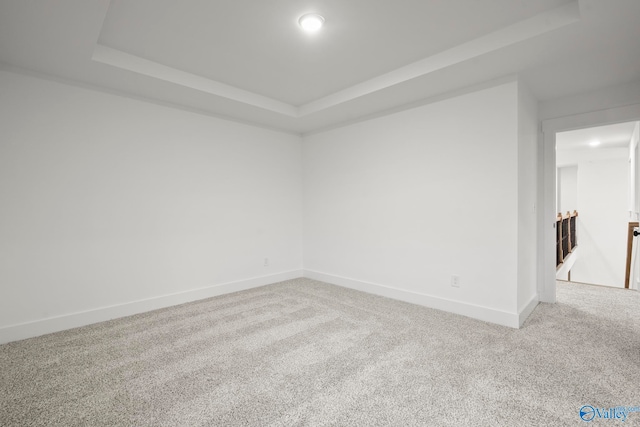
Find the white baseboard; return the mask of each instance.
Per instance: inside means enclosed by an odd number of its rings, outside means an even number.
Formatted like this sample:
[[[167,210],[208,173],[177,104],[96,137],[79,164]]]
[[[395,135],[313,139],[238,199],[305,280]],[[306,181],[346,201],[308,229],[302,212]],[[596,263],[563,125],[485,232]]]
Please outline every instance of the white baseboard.
[[[537,306],[539,302],[538,297],[538,295],[534,295],[530,300],[525,306],[519,313],[519,327],[521,327],[526,319],[530,316],[533,311]]]
[[[272,275],[259,277],[176,293],[149,298],[111,306],[46,318],[24,323],[2,327],[0,329],[0,344],[20,340],[91,324],[145,312],[230,293],[236,292],[296,278],[302,277],[303,270],[296,270]]]
[[[521,316],[517,313],[512,313],[472,304],[467,303],[390,287],[378,284],[370,283],[348,278],[332,275],[310,270],[304,270],[304,277],[356,290],[386,297],[427,307],[465,316],[484,321],[514,328],[518,328],[521,326],[520,319]],[[531,311],[535,308],[534,304]]]

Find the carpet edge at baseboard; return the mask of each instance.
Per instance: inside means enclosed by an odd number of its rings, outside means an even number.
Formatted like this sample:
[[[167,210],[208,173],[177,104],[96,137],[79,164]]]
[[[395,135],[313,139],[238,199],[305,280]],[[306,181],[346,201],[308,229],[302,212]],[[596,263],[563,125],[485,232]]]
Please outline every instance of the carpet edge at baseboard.
[[[0,344],[16,341],[110,320],[190,302],[267,285],[278,282],[302,277],[304,270],[294,270],[286,272],[215,285],[176,293],[156,296],[140,300],[132,301],[120,304],[44,318],[18,324],[0,327]]]
[[[396,288],[392,288],[384,285],[371,283],[349,278],[304,269],[303,277],[321,281],[339,286],[406,302],[465,316],[479,320],[497,324],[513,328],[518,328],[521,326],[520,321],[521,317],[519,313],[512,313],[492,308],[434,296]]]

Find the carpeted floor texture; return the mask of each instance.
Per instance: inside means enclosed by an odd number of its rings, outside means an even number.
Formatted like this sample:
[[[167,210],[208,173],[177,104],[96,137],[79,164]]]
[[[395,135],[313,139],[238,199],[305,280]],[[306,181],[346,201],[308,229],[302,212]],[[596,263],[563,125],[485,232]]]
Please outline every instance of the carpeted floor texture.
[[[558,284],[558,304],[540,304],[521,329],[513,329],[305,279],[298,279],[0,346],[0,426],[508,426],[552,426],[585,424],[578,411],[585,405],[607,409],[620,406],[640,406],[640,292],[566,283]],[[589,425],[640,425],[640,413],[629,413],[626,422],[596,417]]]

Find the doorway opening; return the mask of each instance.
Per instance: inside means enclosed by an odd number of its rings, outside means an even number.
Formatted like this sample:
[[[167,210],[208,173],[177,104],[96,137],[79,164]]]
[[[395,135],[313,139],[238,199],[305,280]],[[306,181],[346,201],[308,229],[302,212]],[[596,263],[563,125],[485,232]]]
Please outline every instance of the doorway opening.
[[[627,232],[630,221],[636,220],[638,212],[636,192],[638,129],[640,121],[627,122],[560,132],[556,133],[556,210],[560,216],[575,215],[575,228],[571,236],[580,242],[558,264],[556,279],[619,288],[624,288],[627,275]]]
[[[640,104],[629,105],[556,118],[543,120],[541,130],[542,148],[539,152],[539,182],[538,205],[542,207],[538,211],[538,295],[541,302],[556,303],[556,286],[557,248],[556,244],[557,232],[556,228],[558,211],[556,150],[556,136],[563,132],[623,123],[640,121]],[[638,190],[640,186],[638,167],[639,161],[636,147],[634,155],[629,155],[625,170],[629,172],[632,157],[634,162],[635,179],[630,182],[631,188],[628,193],[633,196],[635,206],[631,206],[631,195],[628,201],[628,207],[633,208],[628,210],[627,222],[638,219]],[[637,288],[640,283],[636,279],[629,284],[631,288]],[[640,258],[634,268],[635,273],[640,276],[639,266]],[[640,237],[635,237],[633,243],[637,246],[640,241]],[[582,240],[578,234],[578,248]]]

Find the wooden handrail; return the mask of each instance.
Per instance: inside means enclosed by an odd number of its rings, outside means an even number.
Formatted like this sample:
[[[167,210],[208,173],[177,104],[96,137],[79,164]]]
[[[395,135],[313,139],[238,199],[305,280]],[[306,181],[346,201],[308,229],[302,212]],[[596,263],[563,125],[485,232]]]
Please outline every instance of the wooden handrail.
[[[567,219],[579,216],[578,212],[575,210],[572,212],[568,211],[564,214],[558,213],[558,218]]]
[[[629,289],[630,285],[630,274],[632,253],[634,233],[633,232],[635,228],[639,227],[639,222],[629,222],[628,227],[627,250],[626,266],[625,279],[625,288]]]

